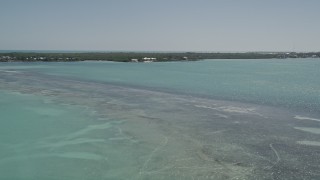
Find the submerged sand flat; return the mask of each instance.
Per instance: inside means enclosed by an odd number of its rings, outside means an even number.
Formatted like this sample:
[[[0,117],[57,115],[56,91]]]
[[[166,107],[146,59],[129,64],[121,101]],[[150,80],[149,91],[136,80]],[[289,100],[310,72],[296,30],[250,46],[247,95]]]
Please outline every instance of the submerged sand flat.
[[[306,127],[293,127],[296,129],[301,130],[307,132],[313,133],[316,134],[320,134],[320,128],[316,128]]]
[[[320,146],[320,142],[318,141],[299,141],[296,143],[300,144],[314,146]]]
[[[294,112],[274,107],[264,106],[239,102],[218,100],[190,95],[182,95],[178,93],[171,93],[156,89],[117,84],[67,77],[62,77],[20,70],[19,73],[0,72],[0,97],[2,118],[1,131],[6,136],[1,136],[0,153],[0,179],[18,178],[43,179],[53,176],[57,179],[188,179],[305,179],[318,179],[320,172],[318,165],[320,158],[318,145],[308,146],[303,145],[317,144],[312,139],[319,137],[318,127],[309,128],[303,127],[292,119]],[[305,121],[307,127],[309,121]]]
[[[309,117],[306,117],[297,115],[293,118],[301,120],[307,120],[316,121],[320,122],[320,119],[313,118]]]

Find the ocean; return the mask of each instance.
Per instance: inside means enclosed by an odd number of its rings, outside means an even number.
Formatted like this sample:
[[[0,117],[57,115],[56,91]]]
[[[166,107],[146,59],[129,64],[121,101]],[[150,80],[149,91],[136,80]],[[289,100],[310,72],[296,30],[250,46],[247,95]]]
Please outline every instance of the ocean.
[[[42,62],[24,63],[20,62],[0,63],[0,179],[148,179],[302,179],[320,179],[319,163],[320,159],[320,59],[271,59],[231,60],[210,60],[183,62],[139,63],[125,63],[94,61],[76,62]]]

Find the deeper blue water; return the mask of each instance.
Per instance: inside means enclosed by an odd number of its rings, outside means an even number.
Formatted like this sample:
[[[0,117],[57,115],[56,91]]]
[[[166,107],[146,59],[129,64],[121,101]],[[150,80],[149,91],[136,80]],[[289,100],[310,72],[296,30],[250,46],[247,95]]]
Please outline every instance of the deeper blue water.
[[[270,60],[209,60],[189,62],[143,63],[88,62],[30,63],[0,63],[0,179],[227,179],[315,179],[320,178],[318,163],[320,155],[320,59],[272,59]]]

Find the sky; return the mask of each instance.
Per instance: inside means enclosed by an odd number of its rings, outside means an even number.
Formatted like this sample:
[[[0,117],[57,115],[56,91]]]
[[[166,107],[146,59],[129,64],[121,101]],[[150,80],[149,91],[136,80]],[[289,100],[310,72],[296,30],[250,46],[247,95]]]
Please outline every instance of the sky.
[[[314,0],[0,0],[0,50],[63,50],[108,51],[189,51],[224,52],[271,51],[320,51],[320,0]]]

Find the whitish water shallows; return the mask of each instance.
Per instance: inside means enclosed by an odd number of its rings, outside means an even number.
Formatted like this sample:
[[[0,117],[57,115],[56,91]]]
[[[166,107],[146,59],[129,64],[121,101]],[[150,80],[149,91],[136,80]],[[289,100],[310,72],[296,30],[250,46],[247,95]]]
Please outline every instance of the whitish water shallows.
[[[210,60],[195,62],[141,63],[83,62],[67,63],[0,63],[0,179],[177,179],[320,179],[319,163],[320,159],[320,79],[320,59],[288,59],[286,60]]]

